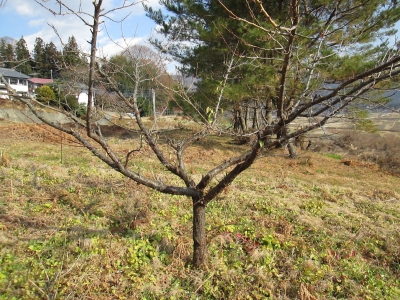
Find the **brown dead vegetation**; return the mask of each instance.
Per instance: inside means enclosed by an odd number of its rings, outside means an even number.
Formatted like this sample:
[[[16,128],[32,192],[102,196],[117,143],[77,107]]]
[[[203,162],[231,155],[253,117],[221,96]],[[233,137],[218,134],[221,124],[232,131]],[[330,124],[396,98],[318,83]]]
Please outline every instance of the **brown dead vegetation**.
[[[400,137],[398,133],[370,133],[359,131],[350,131],[346,130],[334,135],[327,137],[322,137],[316,140],[311,149],[316,152],[329,153],[335,153],[341,155],[343,158],[342,162],[346,165],[370,168],[376,170],[379,168],[394,174],[400,174],[400,152],[397,150],[400,149]]]
[[[189,267],[192,248],[190,218],[191,202],[184,198],[161,195],[120,176],[100,163],[86,150],[66,145],[65,154],[72,161],[42,160],[43,152],[53,155],[59,152],[59,140],[53,139],[46,127],[21,124],[4,124],[12,135],[0,130],[3,152],[10,156],[9,165],[0,168],[0,240],[4,251],[9,250],[22,260],[29,260],[30,266],[19,272],[31,274],[30,280],[37,285],[44,281],[49,287],[46,295],[51,295],[51,278],[46,279],[42,269],[46,261],[37,257],[50,257],[54,260],[62,260],[66,252],[65,268],[46,266],[46,272],[60,272],[57,281],[60,295],[67,295],[74,289],[74,298],[112,299],[115,292],[120,298],[139,299],[151,295],[155,299],[174,297],[184,300],[188,290],[200,299],[218,298],[214,286],[219,289],[225,299],[244,299],[250,290],[265,291],[278,299],[335,299],[327,296],[332,288],[341,287],[341,298],[375,298],[381,295],[375,287],[363,285],[365,280],[375,280],[375,275],[363,273],[368,279],[353,278],[361,262],[365,269],[386,270],[385,281],[394,288],[393,282],[398,279],[398,224],[399,178],[377,169],[376,164],[362,159],[356,155],[350,159],[349,149],[333,145],[332,153],[341,153],[342,158],[338,159],[299,149],[299,158],[288,158],[285,147],[266,154],[239,178],[208,208],[209,262],[207,271],[194,271]],[[225,155],[233,155],[241,146],[233,145],[229,139],[218,145],[211,136],[188,150],[185,160],[194,167],[190,170],[194,174],[222,159]],[[142,165],[142,171],[150,174],[159,170],[151,155],[145,148],[137,155]],[[16,271],[7,276],[18,281],[8,291],[10,295],[25,296],[27,282],[17,278]],[[117,146],[122,153],[128,149],[132,139],[115,139]],[[28,287],[38,298],[45,297],[35,286]],[[49,244],[48,248],[34,249],[52,241],[59,244]]]

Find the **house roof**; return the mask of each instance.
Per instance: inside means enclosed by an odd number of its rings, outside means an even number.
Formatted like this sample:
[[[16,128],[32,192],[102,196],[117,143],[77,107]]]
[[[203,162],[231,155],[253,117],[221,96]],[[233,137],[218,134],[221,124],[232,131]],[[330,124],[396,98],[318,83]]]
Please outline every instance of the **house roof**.
[[[42,78],[31,78],[27,80],[35,84],[48,84],[53,82],[53,80],[52,79]]]
[[[0,74],[1,74],[5,77],[9,77],[23,79],[28,79],[31,77],[29,76],[24,74],[17,71],[13,69],[4,68],[0,68]]]

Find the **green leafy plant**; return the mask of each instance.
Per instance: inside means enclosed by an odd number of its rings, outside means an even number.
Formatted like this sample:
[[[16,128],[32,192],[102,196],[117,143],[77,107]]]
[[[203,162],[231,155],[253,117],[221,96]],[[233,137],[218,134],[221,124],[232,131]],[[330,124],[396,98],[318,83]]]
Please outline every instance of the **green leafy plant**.
[[[337,160],[341,160],[342,158],[342,156],[338,154],[332,153],[325,153],[327,154],[323,154],[327,157],[332,158]]]
[[[57,103],[56,102],[56,99],[54,91],[49,86],[45,85],[44,86],[36,88],[35,92],[36,96],[36,99],[41,102],[48,104],[48,105]]]

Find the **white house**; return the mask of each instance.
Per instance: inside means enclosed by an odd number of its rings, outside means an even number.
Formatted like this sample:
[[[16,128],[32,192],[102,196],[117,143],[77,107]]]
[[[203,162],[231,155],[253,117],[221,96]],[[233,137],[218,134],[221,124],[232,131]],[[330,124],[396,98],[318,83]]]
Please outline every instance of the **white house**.
[[[84,104],[86,107],[88,104],[88,92],[86,91],[81,91],[79,95],[78,96],[78,103],[80,104]]]
[[[16,93],[21,95],[26,94],[26,95],[29,93],[28,80],[31,77],[15,70],[14,69],[0,68],[0,73],[7,82]],[[0,85],[0,94],[0,98],[8,98],[8,96],[6,95],[1,95],[2,94],[7,94],[7,90],[6,89],[6,85],[1,80]]]
[[[78,92],[78,97],[77,95],[78,103],[81,104],[82,104],[86,106],[88,105],[88,86],[84,84],[76,84],[75,86]],[[94,105],[95,97],[95,89],[93,89],[93,101],[92,105]]]

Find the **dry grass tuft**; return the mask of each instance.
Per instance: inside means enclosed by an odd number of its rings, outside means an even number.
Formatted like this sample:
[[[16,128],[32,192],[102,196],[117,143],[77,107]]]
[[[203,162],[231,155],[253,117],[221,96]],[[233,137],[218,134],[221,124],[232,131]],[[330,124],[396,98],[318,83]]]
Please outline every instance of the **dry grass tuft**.
[[[12,159],[11,156],[6,153],[2,151],[0,151],[0,166],[7,167],[9,167],[11,163]]]
[[[311,294],[310,290],[309,292],[309,287],[307,287],[307,285],[303,283],[300,284],[299,294],[300,300],[317,300],[317,298]]]

